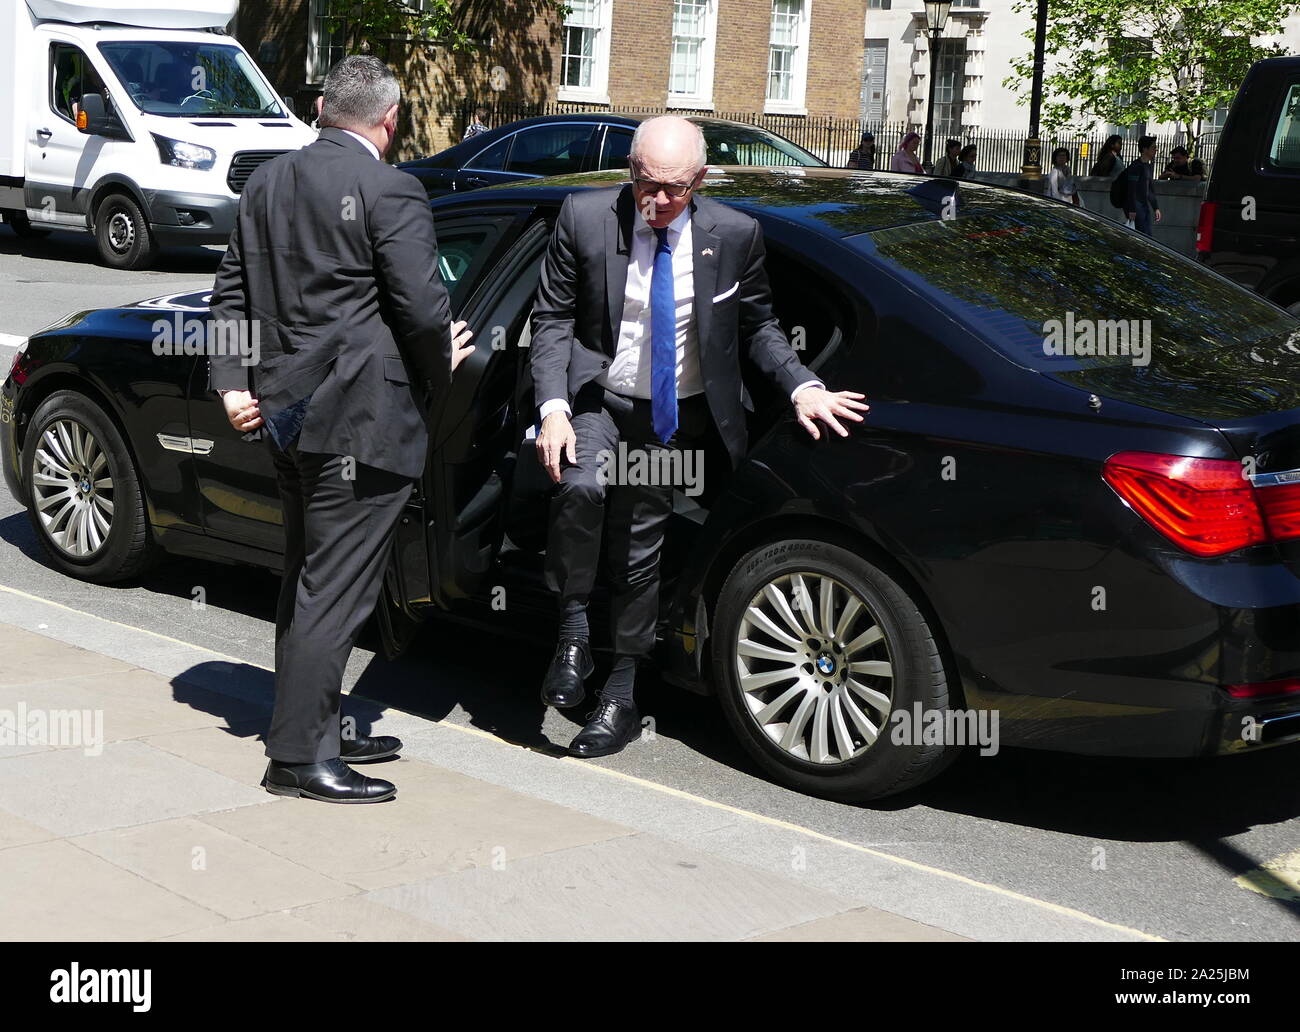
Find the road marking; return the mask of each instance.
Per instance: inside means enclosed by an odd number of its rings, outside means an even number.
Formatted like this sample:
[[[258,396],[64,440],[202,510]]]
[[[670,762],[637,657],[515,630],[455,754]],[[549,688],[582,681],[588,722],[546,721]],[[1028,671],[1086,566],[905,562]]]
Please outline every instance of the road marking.
[[[1234,883],[1243,888],[1269,897],[1291,901],[1300,901],[1300,849],[1269,860],[1258,867],[1235,878]]]
[[[502,745],[542,753],[583,770],[607,776],[676,798],[689,801],[772,827],[788,831],[908,868],[1034,906],[1102,928],[1154,942],[1166,942],[1163,937],[1102,919],[1078,910],[1017,892],[1006,888],[828,835],[803,826],[743,809],[569,756],[554,757],[540,748],[508,740],[489,732],[441,719],[429,721],[435,725]],[[236,664],[249,666],[273,673],[271,668],[149,630],[103,617],[1,584],[0,591],[51,606],[206,653]]]
[[[0,333],[0,347],[17,348],[23,344],[28,338],[24,335],[17,335],[4,333]]]

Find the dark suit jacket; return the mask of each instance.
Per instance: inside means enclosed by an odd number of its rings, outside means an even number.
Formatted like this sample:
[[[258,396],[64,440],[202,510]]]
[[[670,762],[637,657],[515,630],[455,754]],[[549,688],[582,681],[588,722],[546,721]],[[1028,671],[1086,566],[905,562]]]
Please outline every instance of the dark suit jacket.
[[[236,226],[217,274],[211,306],[213,319],[254,320],[260,332],[260,362],[249,368],[236,356],[209,356],[211,389],[251,389],[268,421],[310,395],[297,446],[306,451],[353,456],[359,462],[407,476],[417,476],[425,466],[429,393],[449,385],[451,374],[450,312],[447,292],[438,273],[434,224],[425,191],[416,178],[376,159],[361,143],[336,128],[325,128],[314,143],[260,166],[248,180],[241,198]]]
[[[623,309],[634,217],[639,219],[630,185],[571,193],[562,205],[544,262],[532,318],[530,360],[536,404],[560,397],[571,403],[578,390],[607,369],[616,349]],[[706,197],[695,197],[692,202],[694,306],[702,378],[710,411],[734,466],[742,460],[747,447],[744,411],[753,407],[742,380],[740,358],[745,355],[788,396],[802,382],[816,379],[799,361],[773,314],[761,228],[753,218]]]

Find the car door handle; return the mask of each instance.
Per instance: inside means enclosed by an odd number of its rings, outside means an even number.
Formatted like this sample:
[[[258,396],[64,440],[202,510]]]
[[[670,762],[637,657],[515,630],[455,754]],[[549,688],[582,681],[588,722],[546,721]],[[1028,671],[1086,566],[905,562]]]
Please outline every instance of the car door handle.
[[[52,135],[52,130],[45,128],[41,128],[36,131],[36,135],[44,139],[49,139]]]
[[[464,183],[475,186],[482,186],[487,184],[488,181],[485,177],[469,176],[464,177]]]

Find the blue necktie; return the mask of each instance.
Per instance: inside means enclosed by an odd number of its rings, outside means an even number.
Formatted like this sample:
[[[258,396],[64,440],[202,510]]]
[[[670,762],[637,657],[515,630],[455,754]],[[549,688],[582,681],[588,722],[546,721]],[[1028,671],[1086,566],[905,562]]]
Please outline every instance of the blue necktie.
[[[653,429],[660,440],[666,444],[676,431],[678,424],[676,373],[676,306],[672,255],[666,228],[654,228],[658,241],[654,257],[650,297],[651,305],[651,400]]]

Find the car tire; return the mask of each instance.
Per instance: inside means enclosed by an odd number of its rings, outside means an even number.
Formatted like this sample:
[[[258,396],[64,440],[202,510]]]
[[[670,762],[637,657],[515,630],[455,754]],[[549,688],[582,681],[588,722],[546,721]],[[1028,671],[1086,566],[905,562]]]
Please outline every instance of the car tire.
[[[718,594],[710,640],[715,687],[727,721],[747,752],[771,777],[801,792],[844,801],[865,801],[900,793],[933,778],[956,759],[961,749],[954,743],[923,743],[920,733],[896,744],[894,713],[947,711],[951,698],[941,650],[931,624],[905,589],[884,570],[843,547],[816,539],[771,542],[749,552],[735,565]],[[787,618],[794,618],[804,633],[797,637]],[[872,664],[868,671],[852,669],[856,664]]]
[[[150,565],[154,552],[147,521],[145,501],[135,462],[112,420],[94,403],[75,391],[54,392],[38,406],[29,425],[22,452],[22,473],[29,519],[50,563],[66,575],[97,583],[111,583],[135,577]]]
[[[100,256],[107,265],[118,269],[135,270],[144,268],[151,264],[157,253],[158,247],[142,210],[132,197],[121,193],[113,193],[102,199],[95,211],[95,236]]]
[[[19,238],[36,239],[47,237],[51,230],[43,227],[34,226],[25,211],[10,210],[5,212],[5,221]]]

